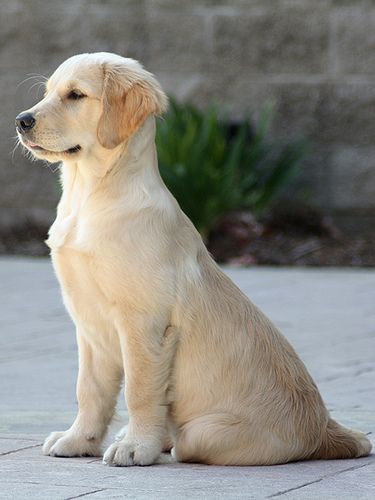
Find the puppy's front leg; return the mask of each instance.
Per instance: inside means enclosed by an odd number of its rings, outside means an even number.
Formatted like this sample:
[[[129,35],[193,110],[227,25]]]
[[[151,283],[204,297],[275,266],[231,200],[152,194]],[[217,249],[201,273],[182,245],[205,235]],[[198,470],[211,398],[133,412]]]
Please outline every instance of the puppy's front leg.
[[[44,442],[43,453],[47,455],[64,457],[83,456],[101,456],[101,444],[114,411],[123,373],[120,363],[116,364],[109,353],[94,347],[87,341],[88,336],[81,329],[77,327],[77,337],[79,352],[79,371],[77,383],[77,395],[79,410],[73,425],[67,431],[51,433]]]
[[[160,456],[166,436],[167,396],[167,390],[177,342],[177,333],[174,327],[168,326],[162,321],[158,322],[149,318],[138,319],[127,323],[121,330],[121,344],[126,375],[125,380],[125,396],[129,414],[129,423],[126,434],[121,440],[112,444],[105,453],[103,460],[107,464],[116,466],[147,465],[154,463]]]

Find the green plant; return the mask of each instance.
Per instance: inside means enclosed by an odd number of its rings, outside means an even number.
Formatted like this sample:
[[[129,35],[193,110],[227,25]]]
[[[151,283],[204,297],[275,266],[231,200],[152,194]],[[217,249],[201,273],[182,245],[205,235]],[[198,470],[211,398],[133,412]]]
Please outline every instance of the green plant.
[[[303,142],[281,144],[268,140],[267,135],[272,115],[272,106],[266,106],[254,131],[248,119],[239,125],[234,132],[229,125],[221,121],[215,107],[203,112],[190,105],[179,104],[172,99],[167,117],[158,123],[157,136],[157,143],[160,171],[165,183],[204,238],[222,215],[232,211],[246,209],[258,214],[270,204],[281,190],[295,175],[304,152]]]

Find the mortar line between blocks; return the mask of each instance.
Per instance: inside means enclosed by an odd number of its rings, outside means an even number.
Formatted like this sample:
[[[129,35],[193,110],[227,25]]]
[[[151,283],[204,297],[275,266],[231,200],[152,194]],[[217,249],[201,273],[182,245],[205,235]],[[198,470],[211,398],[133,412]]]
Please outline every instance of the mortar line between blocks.
[[[312,484],[315,484],[320,482],[326,479],[343,473],[348,472],[362,468],[372,464],[374,462],[367,462],[367,463],[359,465],[360,466],[354,466],[325,475],[320,478],[286,490],[280,491],[267,497],[268,498],[273,498],[281,496],[287,493],[301,489]]]
[[[40,447],[44,444],[43,443],[39,443],[37,444],[20,448],[13,450],[12,450],[5,452],[0,453],[0,457],[11,454],[16,453],[21,451],[38,447]]]
[[[98,492],[101,492],[106,490],[108,488],[103,488],[95,490],[85,493],[81,494],[76,496],[70,497],[65,498],[64,500],[73,500],[79,498],[80,498],[94,494]]]

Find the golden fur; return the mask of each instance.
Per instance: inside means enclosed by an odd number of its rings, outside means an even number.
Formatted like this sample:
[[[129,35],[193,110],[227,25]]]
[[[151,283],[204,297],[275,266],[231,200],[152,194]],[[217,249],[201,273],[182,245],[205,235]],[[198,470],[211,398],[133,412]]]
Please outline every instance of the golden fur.
[[[231,465],[275,464],[310,458],[346,458],[370,454],[371,444],[363,433],[345,429],[331,419],[316,386],[295,351],[272,324],[223,273],[210,257],[199,235],[166,188],[159,175],[155,145],[155,116],[166,109],[166,98],[156,80],[135,61],[110,54],[81,54],[64,62],[49,80],[44,99],[30,110],[36,120],[35,126],[19,138],[38,158],[61,162],[63,193],[47,240],[66,306],[76,326],[79,357],[77,392],[79,412],[71,428],[64,432],[51,433],[44,445],[44,453],[55,456],[100,455],[102,442],[112,417],[122,380],[125,373],[125,395],[129,412],[129,425],[120,438],[104,453],[104,461],[111,465],[143,465],[171,459],[161,452],[173,446],[172,455],[176,460]],[[72,90],[86,96],[74,101],[69,94]]]

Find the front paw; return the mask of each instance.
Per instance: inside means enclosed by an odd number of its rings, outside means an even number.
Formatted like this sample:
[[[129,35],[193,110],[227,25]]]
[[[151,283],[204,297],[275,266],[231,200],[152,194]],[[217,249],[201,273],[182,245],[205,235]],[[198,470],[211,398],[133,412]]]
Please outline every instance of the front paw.
[[[101,456],[100,444],[96,438],[92,436],[87,436],[75,433],[70,430],[63,432],[54,432],[49,435],[45,441],[42,450],[44,455],[48,455],[58,457],[93,456]]]
[[[106,451],[103,458],[104,463],[111,466],[128,466],[139,465],[141,466],[150,465],[156,462],[160,455],[162,448],[159,441],[145,440],[125,437],[125,438],[112,444]]]

